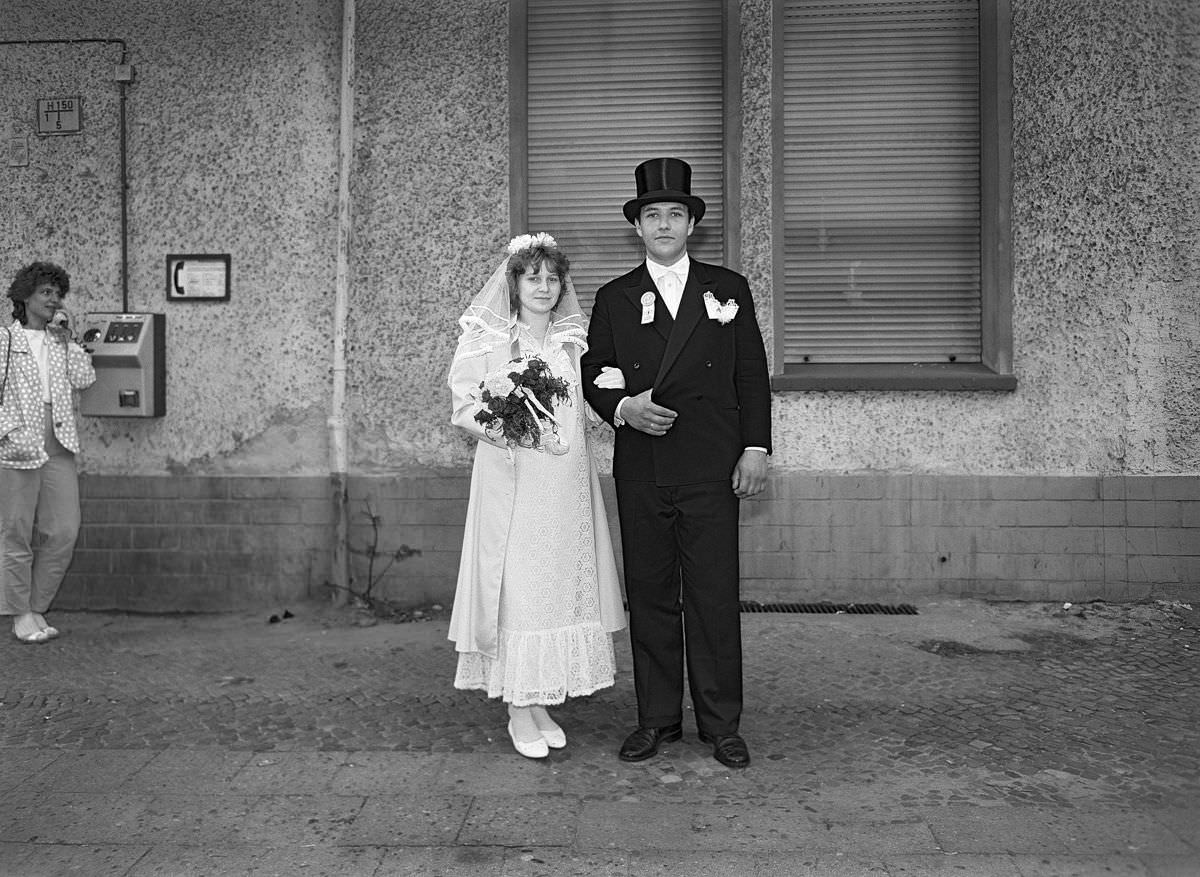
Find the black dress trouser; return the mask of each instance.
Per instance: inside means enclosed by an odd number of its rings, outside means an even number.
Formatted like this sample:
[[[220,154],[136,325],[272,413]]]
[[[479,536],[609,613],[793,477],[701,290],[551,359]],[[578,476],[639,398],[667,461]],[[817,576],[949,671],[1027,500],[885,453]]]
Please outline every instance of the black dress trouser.
[[[647,482],[617,480],[616,485],[639,721],[643,727],[664,727],[681,721],[685,659],[689,688],[699,730],[712,736],[737,733],[742,706],[742,658],[739,606],[738,533],[739,502],[728,481],[666,487]]]

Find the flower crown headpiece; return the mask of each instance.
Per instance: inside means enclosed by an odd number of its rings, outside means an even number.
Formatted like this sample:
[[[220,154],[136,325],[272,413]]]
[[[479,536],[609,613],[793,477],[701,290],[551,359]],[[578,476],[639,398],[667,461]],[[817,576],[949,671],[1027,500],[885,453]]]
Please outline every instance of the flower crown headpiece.
[[[554,238],[543,232],[533,234],[520,235],[511,239],[507,247],[508,255],[514,255],[522,251],[532,249],[539,246],[547,248],[557,249],[557,244]]]

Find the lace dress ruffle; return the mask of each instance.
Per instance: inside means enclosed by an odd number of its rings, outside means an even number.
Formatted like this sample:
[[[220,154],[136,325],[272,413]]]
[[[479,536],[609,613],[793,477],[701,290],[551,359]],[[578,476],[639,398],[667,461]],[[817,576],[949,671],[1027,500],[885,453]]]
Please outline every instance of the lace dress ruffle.
[[[485,690],[489,697],[500,698],[517,706],[561,704],[567,697],[583,696],[613,685],[615,673],[611,635],[597,622],[569,626],[560,629],[528,632],[500,631],[496,660],[480,653],[463,653],[459,657],[455,688]]]
[[[522,333],[521,353],[544,357],[554,374],[572,383],[574,404],[560,404],[555,413],[570,450],[562,457],[528,450],[514,451],[515,495],[505,557],[500,599],[497,651],[495,659],[478,652],[459,652],[455,688],[481,691],[517,706],[560,704],[568,697],[587,695],[615,683],[615,659],[611,635],[602,627],[595,527],[608,525],[593,520],[591,473],[585,442],[585,427],[572,360],[559,343],[543,349]]]

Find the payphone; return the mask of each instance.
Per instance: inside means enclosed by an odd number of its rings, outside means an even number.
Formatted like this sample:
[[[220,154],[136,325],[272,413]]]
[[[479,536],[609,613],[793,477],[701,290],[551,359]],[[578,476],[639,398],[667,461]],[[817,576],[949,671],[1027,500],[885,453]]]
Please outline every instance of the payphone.
[[[82,316],[77,327],[81,345],[91,353],[97,380],[80,394],[80,414],[92,416],[127,417],[159,417],[165,415],[165,315],[160,313],[89,313]]]

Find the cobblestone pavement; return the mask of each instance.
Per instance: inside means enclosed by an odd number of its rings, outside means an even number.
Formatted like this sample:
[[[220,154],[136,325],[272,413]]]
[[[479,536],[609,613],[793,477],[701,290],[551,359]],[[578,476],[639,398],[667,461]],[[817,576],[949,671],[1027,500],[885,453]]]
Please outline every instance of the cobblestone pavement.
[[[557,709],[571,744],[540,763],[518,757],[506,737],[503,709],[480,694],[452,690],[454,658],[444,618],[409,624],[369,623],[352,611],[302,605],[277,624],[262,616],[140,616],[60,612],[51,617],[65,635],[44,646],[0,643],[0,874],[7,875],[677,875],[1200,875],[1200,607],[1166,603],[1076,606],[948,600],[918,603],[918,615],[743,615],[747,708],[742,727],[755,761],[741,772],[717,764],[685,720],[685,737],[642,765],[621,764],[614,750],[635,719],[627,639],[617,636],[620,676],[616,687]]]

